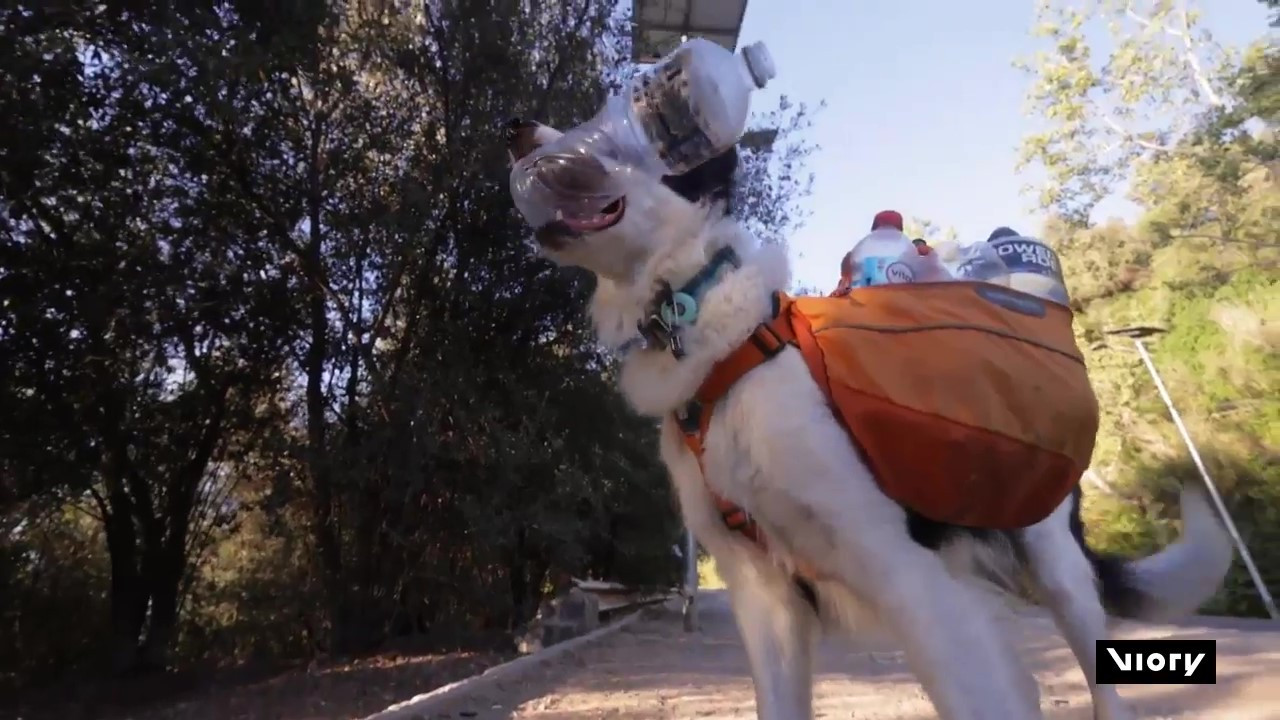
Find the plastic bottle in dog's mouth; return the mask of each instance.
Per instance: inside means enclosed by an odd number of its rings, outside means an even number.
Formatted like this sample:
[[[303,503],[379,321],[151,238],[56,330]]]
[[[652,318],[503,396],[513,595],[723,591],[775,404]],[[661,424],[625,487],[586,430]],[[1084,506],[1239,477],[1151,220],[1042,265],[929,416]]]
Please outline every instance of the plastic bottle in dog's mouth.
[[[608,138],[599,133],[575,129],[519,160],[512,169],[510,181],[512,197],[518,210],[528,223],[536,229],[557,221],[578,232],[600,231],[617,222],[623,212],[627,190],[637,179],[633,175],[638,172],[634,167],[617,161]]]
[[[627,188],[637,182],[682,174],[728,150],[741,138],[747,124],[750,96],[777,74],[771,56],[761,42],[748,45],[738,54],[702,37],[686,41],[647,70],[636,75],[624,92],[610,96],[592,119],[523,158],[512,170],[511,191],[517,207],[534,228],[558,221],[582,231],[597,230],[615,223],[621,216]]]

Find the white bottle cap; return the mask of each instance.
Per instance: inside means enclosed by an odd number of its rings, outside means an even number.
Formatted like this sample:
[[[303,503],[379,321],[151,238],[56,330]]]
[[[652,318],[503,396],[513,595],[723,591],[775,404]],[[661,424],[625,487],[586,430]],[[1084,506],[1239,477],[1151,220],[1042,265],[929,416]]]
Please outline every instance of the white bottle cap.
[[[742,51],[743,57],[757,87],[764,88],[768,81],[776,77],[776,68],[770,53],[764,43],[759,41],[743,47]]]

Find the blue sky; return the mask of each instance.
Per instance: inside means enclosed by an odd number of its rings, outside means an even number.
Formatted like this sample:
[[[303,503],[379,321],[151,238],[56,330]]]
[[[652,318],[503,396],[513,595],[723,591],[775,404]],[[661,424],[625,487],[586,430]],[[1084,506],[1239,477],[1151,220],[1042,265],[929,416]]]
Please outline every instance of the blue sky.
[[[887,207],[957,228],[962,243],[983,239],[997,225],[1010,225],[1031,235],[1039,231],[1043,217],[1030,211],[1031,200],[1018,192],[1027,179],[1015,176],[1016,146],[1032,123],[1023,116],[1023,100],[1030,78],[1012,66],[1012,60],[1037,49],[1029,34],[1034,18],[1035,0],[985,0],[981,2],[914,0],[903,2],[848,0],[749,0],[739,44],[765,40],[778,67],[778,76],[755,102],[760,109],[775,106],[778,93],[812,104],[825,99],[828,105],[816,118],[811,137],[822,149],[808,163],[816,176],[813,195],[805,203],[812,217],[790,241],[795,281],[834,287],[840,258],[867,230],[874,213]],[[1210,0],[1200,3],[1207,27],[1225,44],[1245,44],[1266,32],[1266,10],[1255,0]],[[1100,217],[1132,215],[1129,204],[1118,197],[1100,208]]]

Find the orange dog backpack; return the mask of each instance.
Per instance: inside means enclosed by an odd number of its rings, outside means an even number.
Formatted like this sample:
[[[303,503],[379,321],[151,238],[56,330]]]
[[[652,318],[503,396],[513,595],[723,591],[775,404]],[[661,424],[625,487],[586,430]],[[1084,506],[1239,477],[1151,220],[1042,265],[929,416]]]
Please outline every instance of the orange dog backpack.
[[[1069,495],[1090,463],[1100,411],[1072,330],[1072,314],[1067,308],[1003,286],[966,282],[860,287],[841,297],[777,297],[775,317],[757,327],[750,339],[712,370],[685,411],[677,414],[688,445],[699,458],[714,405],[738,379],[788,346],[796,346],[885,493],[900,504],[932,520],[976,528],[1015,529],[1042,521]],[[717,497],[727,524],[763,543],[751,520],[737,507]]]

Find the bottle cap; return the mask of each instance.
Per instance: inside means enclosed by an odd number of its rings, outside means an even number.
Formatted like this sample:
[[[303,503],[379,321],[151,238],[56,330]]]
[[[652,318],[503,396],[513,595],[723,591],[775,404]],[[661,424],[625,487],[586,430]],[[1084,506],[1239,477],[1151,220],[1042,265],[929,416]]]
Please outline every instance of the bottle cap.
[[[991,242],[1006,237],[1019,236],[1018,232],[1006,226],[1001,226],[992,231],[986,242]]]
[[[872,232],[882,227],[889,226],[901,231],[904,229],[904,222],[900,213],[892,210],[885,210],[878,213],[874,216],[871,228]]]
[[[764,43],[759,41],[743,47],[742,54],[746,64],[758,88],[764,88],[768,81],[776,77],[776,68],[770,53]]]

